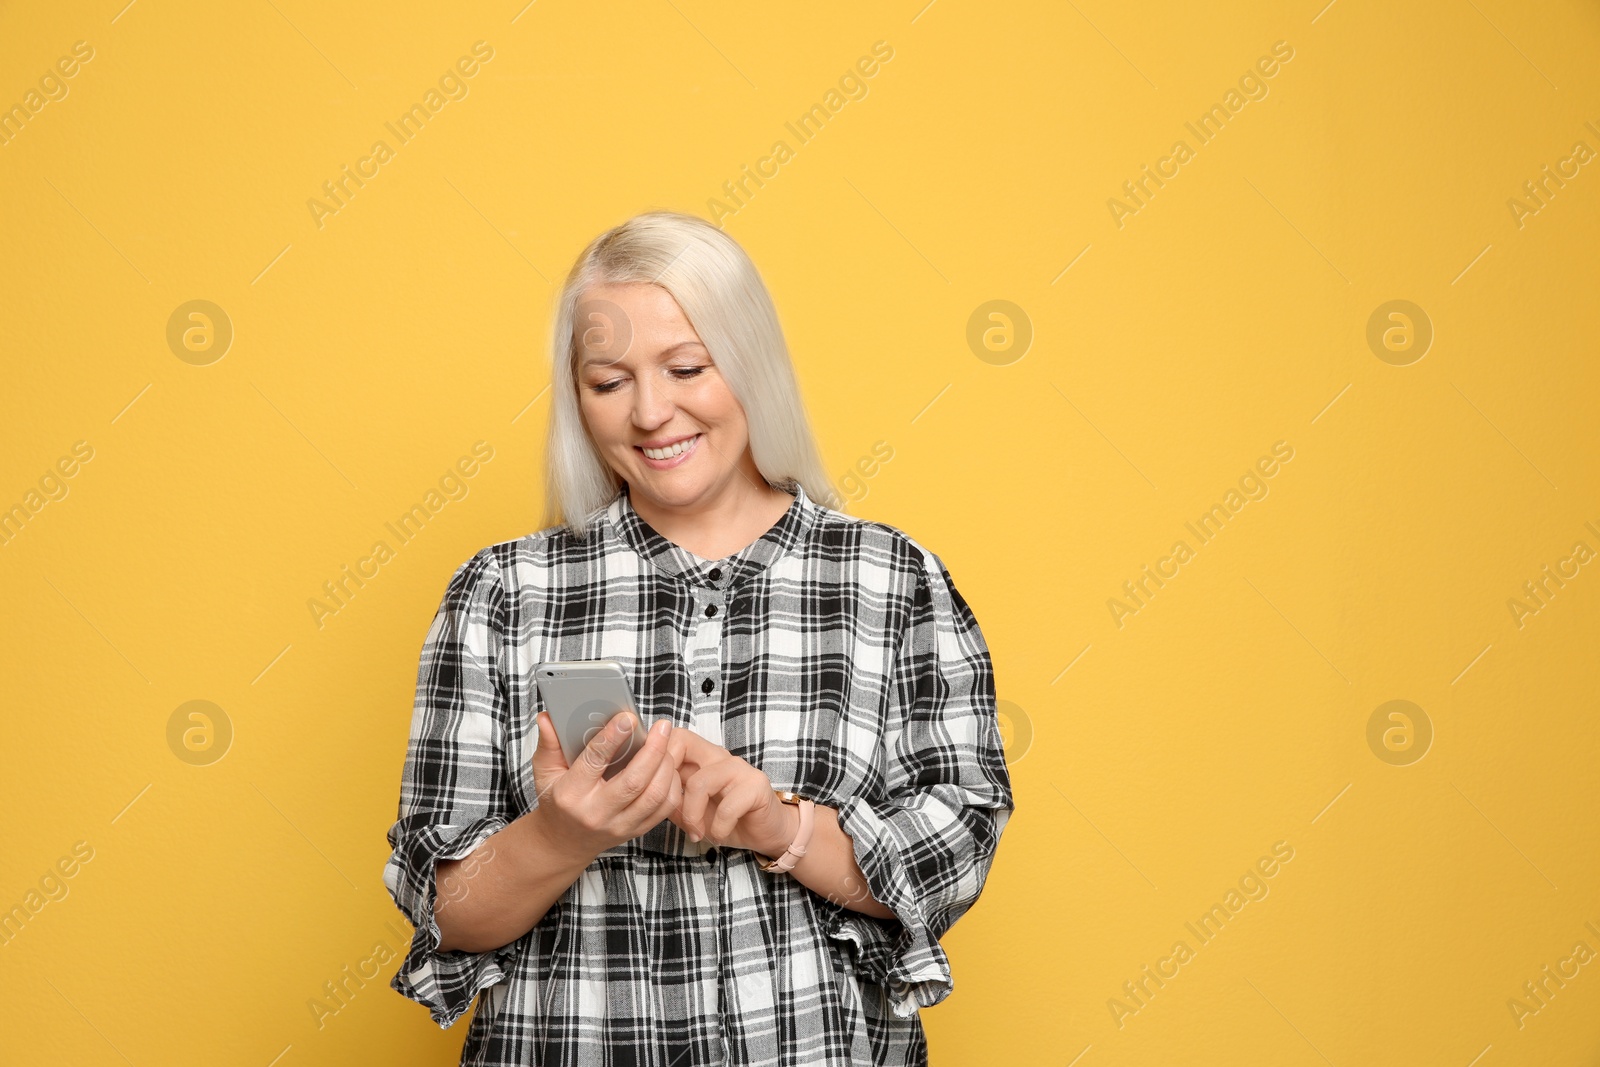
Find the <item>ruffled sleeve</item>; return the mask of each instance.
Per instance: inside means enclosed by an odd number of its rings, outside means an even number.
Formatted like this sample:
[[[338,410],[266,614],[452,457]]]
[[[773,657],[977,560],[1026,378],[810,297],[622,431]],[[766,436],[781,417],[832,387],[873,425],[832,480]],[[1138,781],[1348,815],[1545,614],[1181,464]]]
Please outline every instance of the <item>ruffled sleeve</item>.
[[[423,642],[397,820],[386,834],[392,851],[383,871],[384,882],[396,904],[416,930],[408,951],[390,985],[393,989],[427,1007],[442,1029],[453,1025],[483,988],[510,979],[523,940],[484,952],[438,951],[441,935],[435,919],[437,862],[466,856],[514,818],[503,757],[509,701],[505,680],[506,597],[497,560],[487,547],[456,570]]]
[[[937,557],[923,550],[909,620],[896,651],[884,743],[889,768],[884,797],[853,796],[838,808],[838,824],[853,840],[854,853],[873,897],[895,912],[896,919],[880,919],[823,900],[826,934],[853,944],[857,969],[886,989],[894,1015],[905,1019],[943,1000],[954,989],[949,963],[938,939],[975,903],[987,877],[1000,836],[1014,806],[998,725],[991,660],[976,620]]]

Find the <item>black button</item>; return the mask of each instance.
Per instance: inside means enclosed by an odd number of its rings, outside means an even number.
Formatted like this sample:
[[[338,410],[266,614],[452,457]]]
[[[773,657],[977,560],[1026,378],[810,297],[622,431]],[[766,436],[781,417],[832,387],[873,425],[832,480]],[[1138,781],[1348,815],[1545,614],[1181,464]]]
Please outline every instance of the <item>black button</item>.
[[[705,617],[710,618],[715,617],[718,611],[717,605],[708,605],[705,610]]]
[[[708,694],[714,689],[714,683],[712,679],[708,677],[703,682],[701,688],[702,692]]]
[[[720,581],[722,577],[722,572],[720,568],[714,568],[708,573],[708,577],[712,582]]]

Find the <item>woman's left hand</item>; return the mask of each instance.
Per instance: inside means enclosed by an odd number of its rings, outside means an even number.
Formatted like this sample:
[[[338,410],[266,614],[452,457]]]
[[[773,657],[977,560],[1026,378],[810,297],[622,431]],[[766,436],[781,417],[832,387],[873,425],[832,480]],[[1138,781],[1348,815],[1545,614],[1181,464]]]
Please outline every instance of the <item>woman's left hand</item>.
[[[683,752],[679,773],[683,788],[682,805],[667,817],[696,840],[704,839],[713,845],[748,849],[771,857],[781,854],[793,839],[799,817],[778,799],[766,773],[687,728],[675,727],[669,743],[669,752]]]

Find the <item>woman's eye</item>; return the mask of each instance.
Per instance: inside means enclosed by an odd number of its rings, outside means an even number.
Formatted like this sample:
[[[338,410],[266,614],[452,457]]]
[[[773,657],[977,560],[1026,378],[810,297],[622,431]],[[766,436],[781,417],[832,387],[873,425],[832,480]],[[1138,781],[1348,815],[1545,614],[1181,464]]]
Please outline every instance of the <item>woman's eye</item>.
[[[684,380],[694,377],[702,373],[705,368],[697,366],[683,367],[673,368],[671,372],[674,376]]]
[[[623,379],[615,379],[603,382],[591,386],[592,391],[598,394],[607,394],[616,391],[622,383]]]

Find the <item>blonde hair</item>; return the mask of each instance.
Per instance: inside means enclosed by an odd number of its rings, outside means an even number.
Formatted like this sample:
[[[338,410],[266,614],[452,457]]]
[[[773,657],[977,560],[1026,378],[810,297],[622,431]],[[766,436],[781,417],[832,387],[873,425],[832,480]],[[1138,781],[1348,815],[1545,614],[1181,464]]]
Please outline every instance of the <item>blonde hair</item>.
[[[698,216],[654,210],[636,216],[594,238],[576,260],[557,299],[550,343],[552,400],[546,462],[545,526],[564,524],[581,539],[596,516],[616,495],[623,484],[597,450],[585,425],[579,404],[574,328],[578,302],[591,286],[639,282],[660,286],[673,297],[708,350],[713,361],[746,415],[752,459],[766,482],[791,493],[800,485],[812,500],[831,506],[836,502],[805,413],[793,367],[773,302],[756,268],[738,242]]]

